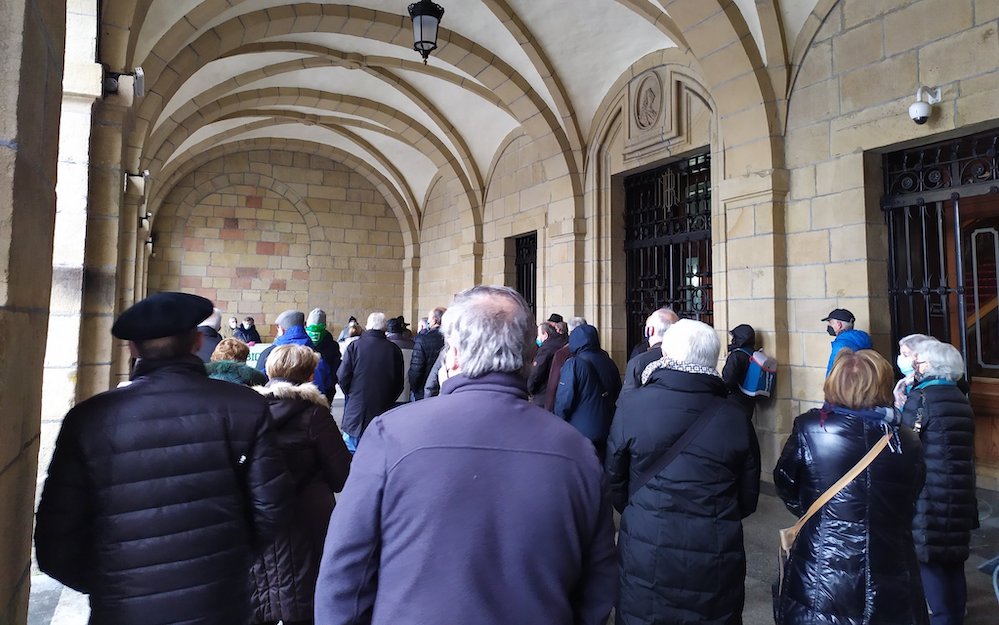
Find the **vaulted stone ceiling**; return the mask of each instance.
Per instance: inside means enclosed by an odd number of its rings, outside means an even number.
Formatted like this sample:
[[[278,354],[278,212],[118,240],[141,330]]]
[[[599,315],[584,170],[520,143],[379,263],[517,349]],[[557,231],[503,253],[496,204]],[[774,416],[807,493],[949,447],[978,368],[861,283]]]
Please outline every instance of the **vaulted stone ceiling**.
[[[767,66],[784,68],[818,0],[445,0],[438,47],[425,66],[413,48],[407,0],[356,0],[352,2],[290,3],[285,0],[105,0],[102,5],[99,56],[111,71],[127,72],[140,65],[146,74],[146,95],[135,103],[125,167],[153,172],[152,209],[174,183],[200,163],[199,155],[283,141],[296,145],[317,145],[337,159],[360,164],[403,207],[411,227],[420,223],[420,209],[431,181],[442,168],[456,175],[472,202],[482,202],[493,160],[509,134],[522,125],[538,137],[550,133],[569,157],[570,169],[580,172],[595,113],[609,89],[636,60],[664,48],[692,49],[690,38],[714,36],[697,30],[698,16],[725,10],[746,46]],[[688,28],[683,32],[674,17],[682,13]]]

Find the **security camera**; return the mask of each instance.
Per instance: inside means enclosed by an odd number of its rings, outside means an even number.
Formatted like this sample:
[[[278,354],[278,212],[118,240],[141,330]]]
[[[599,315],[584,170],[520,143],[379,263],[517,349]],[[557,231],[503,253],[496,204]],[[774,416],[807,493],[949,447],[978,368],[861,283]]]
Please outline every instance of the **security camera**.
[[[909,106],[909,116],[916,124],[921,125],[925,124],[929,119],[931,112],[931,106],[927,103],[922,101],[918,101]]]
[[[941,90],[938,86],[934,88],[921,86],[916,90],[916,101],[910,106],[908,110],[910,118],[918,125],[922,125],[926,123],[931,115],[932,111],[932,105],[941,102]]]

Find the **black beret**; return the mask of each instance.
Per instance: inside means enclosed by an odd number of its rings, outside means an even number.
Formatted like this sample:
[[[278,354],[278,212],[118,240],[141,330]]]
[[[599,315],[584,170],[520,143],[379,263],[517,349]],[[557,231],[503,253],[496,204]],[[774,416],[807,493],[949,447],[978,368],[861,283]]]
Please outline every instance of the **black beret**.
[[[214,306],[210,300],[196,295],[174,292],[162,292],[150,296],[138,302],[123,312],[114,323],[111,332],[116,338],[132,341],[142,341],[179,335],[194,329],[212,314]]]
[[[549,322],[556,323],[562,323],[564,320],[563,316],[559,314],[555,313],[552,313],[548,319]]]

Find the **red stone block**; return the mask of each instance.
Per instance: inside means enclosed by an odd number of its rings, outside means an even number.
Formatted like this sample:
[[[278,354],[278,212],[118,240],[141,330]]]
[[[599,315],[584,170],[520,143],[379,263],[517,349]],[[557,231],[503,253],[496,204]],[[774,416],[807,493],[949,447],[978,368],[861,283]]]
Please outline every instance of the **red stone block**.
[[[287,286],[287,281],[283,279],[277,279],[271,281],[269,288],[271,290],[285,290]]]
[[[245,205],[250,208],[262,208],[262,196],[256,195],[248,195],[245,199]]]
[[[244,278],[254,278],[259,276],[260,271],[258,268],[250,267],[236,267],[236,273],[237,277]]]
[[[275,249],[274,254],[280,256],[287,256],[289,253],[289,243],[275,243]]]
[[[196,289],[202,287],[202,278],[197,276],[180,276],[180,287],[184,289],[189,289],[193,288]]]
[[[309,276],[309,272],[306,270],[293,270],[292,275],[292,280],[307,280]]]
[[[227,229],[221,231],[220,234],[221,239],[226,240],[241,240],[245,239],[243,230],[234,230]]]
[[[271,255],[275,254],[275,243],[271,242],[257,242],[256,246],[257,254],[266,255]]]

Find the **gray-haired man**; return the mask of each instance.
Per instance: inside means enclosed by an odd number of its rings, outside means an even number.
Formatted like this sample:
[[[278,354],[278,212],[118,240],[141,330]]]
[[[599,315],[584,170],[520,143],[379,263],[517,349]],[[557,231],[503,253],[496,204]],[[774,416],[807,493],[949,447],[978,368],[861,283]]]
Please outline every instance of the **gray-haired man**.
[[[570,425],[527,401],[525,376],[534,349],[535,327],[532,313],[521,296],[508,287],[477,287],[460,293],[444,315],[442,329],[448,344],[445,362],[449,375],[437,399],[412,403],[386,413],[372,422],[352,464],[351,474],[330,523],[316,593],[316,624],[474,623],[478,625],[529,623],[596,625],[606,623],[616,595],[617,562],[611,514],[600,467],[590,443]]]

